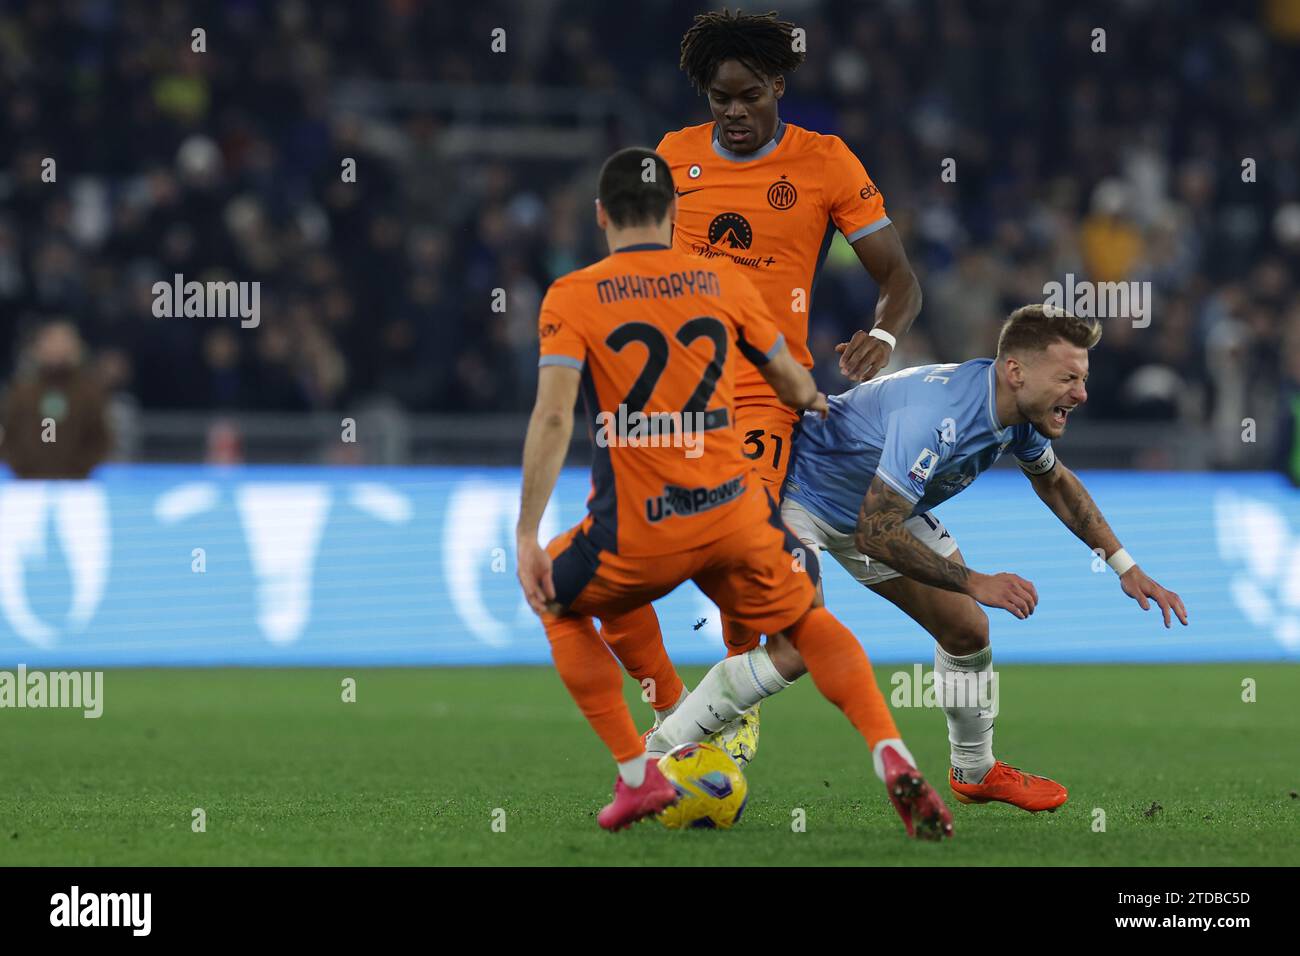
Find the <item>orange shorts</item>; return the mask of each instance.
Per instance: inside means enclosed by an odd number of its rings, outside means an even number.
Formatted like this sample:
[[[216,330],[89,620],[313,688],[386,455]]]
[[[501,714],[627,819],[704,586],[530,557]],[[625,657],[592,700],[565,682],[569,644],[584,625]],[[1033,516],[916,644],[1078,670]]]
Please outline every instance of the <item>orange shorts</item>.
[[[735,409],[736,429],[742,440],[742,454],[751,461],[753,470],[778,500],[785,477],[793,441],[801,415],[779,401],[760,399],[748,404],[738,402]]]
[[[783,523],[773,494],[753,483],[736,509],[734,528],[713,542],[670,554],[630,557],[596,549],[580,524],[548,543],[557,601],[573,614],[606,618],[629,612],[665,595],[687,580],[693,580],[726,616],[758,632],[769,634],[784,630],[804,615],[815,599],[819,570],[816,553],[803,545]]]

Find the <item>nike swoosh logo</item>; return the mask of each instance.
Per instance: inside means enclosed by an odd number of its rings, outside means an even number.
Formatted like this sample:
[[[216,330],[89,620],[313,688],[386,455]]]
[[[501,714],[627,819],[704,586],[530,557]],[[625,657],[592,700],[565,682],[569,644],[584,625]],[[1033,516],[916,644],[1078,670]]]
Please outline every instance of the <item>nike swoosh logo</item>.
[[[676,190],[676,196],[681,197],[696,192],[701,191],[704,187],[698,187],[687,191]]]
[[[706,736],[710,736],[715,732],[709,730],[701,725],[696,721],[697,726]]]

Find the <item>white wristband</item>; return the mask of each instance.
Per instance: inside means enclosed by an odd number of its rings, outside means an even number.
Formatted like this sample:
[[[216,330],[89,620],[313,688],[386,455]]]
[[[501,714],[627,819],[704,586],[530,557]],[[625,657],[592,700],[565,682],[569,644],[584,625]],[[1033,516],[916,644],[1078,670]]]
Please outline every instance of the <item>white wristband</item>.
[[[1125,549],[1121,548],[1114,553],[1107,559],[1107,563],[1118,575],[1122,575],[1135,566],[1136,562],[1131,557]]]
[[[869,336],[879,339],[889,345],[891,349],[896,348],[897,341],[895,336],[885,330],[878,328],[873,328],[868,333]]]

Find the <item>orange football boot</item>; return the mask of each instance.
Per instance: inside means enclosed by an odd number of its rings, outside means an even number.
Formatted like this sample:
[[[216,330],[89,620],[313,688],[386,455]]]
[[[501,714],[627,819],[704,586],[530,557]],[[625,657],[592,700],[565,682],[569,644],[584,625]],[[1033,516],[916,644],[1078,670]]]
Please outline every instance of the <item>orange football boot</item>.
[[[1048,811],[1053,812],[1068,800],[1068,792],[1062,785],[1048,778],[1027,773],[998,760],[988,772],[981,783],[962,783],[955,779],[954,771],[950,769],[949,779],[950,787],[958,801],[967,804],[980,804],[990,802],[1004,802],[1030,812]]]

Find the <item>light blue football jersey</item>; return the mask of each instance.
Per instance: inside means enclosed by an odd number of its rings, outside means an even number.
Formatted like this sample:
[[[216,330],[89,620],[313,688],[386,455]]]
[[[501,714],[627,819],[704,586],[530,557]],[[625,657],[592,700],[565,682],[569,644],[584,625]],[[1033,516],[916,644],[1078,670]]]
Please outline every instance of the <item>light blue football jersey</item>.
[[[1028,423],[1003,428],[997,420],[994,398],[994,360],[985,358],[958,364],[939,364],[913,367],[861,384],[830,399],[827,419],[808,412],[804,415],[783,492],[840,532],[851,533],[856,526],[859,509],[874,476],[914,505],[912,515],[925,513],[964,489],[1009,449],[1029,474],[1044,474],[1056,465],[1051,443]]]

